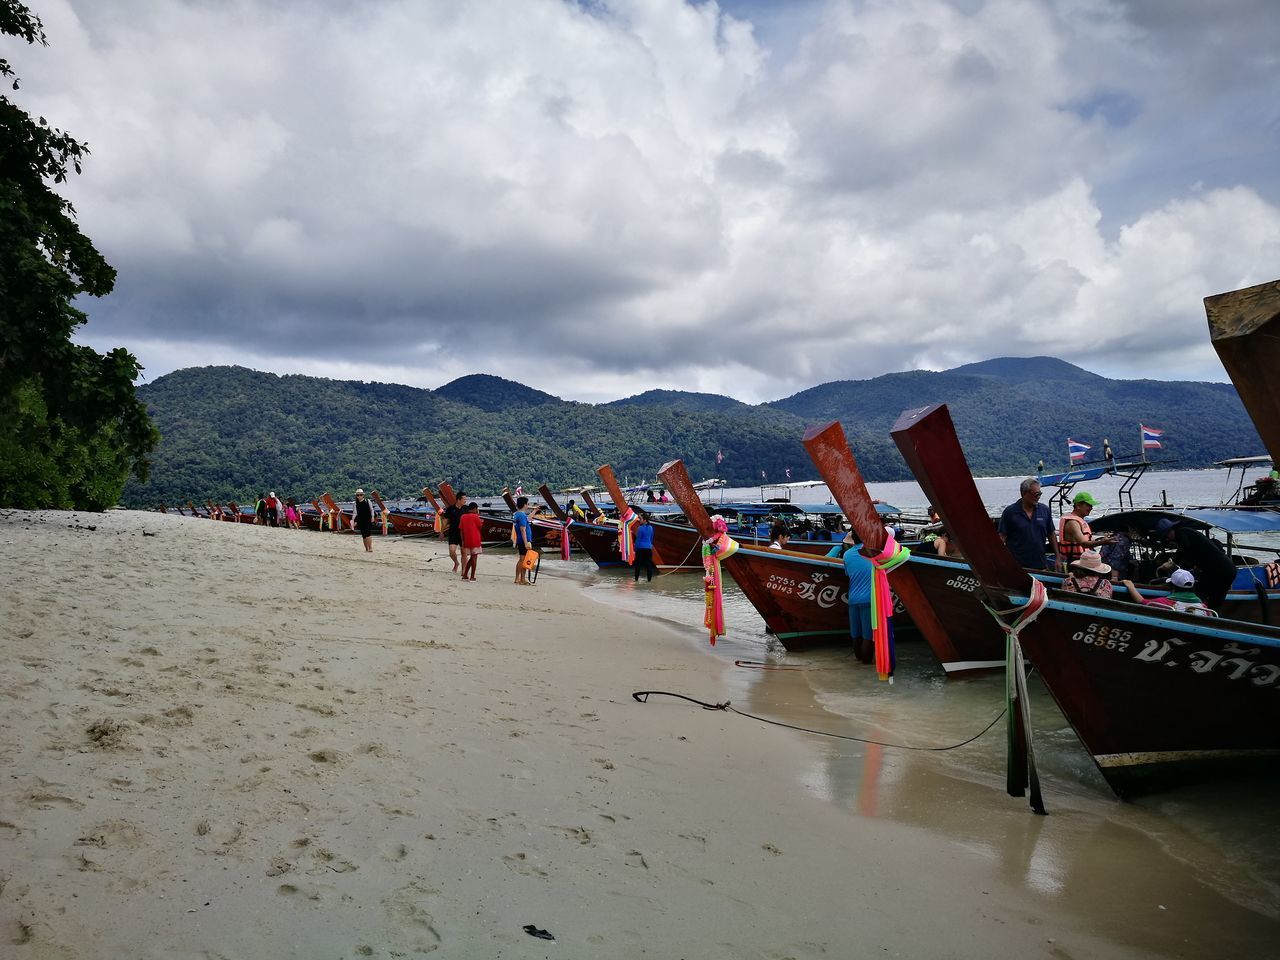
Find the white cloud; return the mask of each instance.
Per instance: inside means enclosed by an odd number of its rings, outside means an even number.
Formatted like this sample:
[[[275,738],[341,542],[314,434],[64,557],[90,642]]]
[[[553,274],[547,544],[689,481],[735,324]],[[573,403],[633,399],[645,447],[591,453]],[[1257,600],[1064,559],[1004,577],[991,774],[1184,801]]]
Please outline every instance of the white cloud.
[[[121,272],[117,292],[90,311],[89,342],[131,345],[154,375],[175,367],[245,356],[262,368],[433,385],[465,372],[494,372],[570,398],[601,399],[655,387],[713,390],[757,401],[823,381],[1009,354],[1053,354],[1117,375],[1222,377],[1204,334],[1202,296],[1276,276],[1280,223],[1275,148],[1280,132],[1279,27],[1251,2],[1227,3],[1211,23],[1187,6],[1140,2],[879,0],[772,8],[756,29],[754,6],[657,0],[599,2],[306,4],[52,1],[41,4],[49,49],[4,48],[25,81],[17,99],[92,145],[88,168],[68,187],[85,229]]]

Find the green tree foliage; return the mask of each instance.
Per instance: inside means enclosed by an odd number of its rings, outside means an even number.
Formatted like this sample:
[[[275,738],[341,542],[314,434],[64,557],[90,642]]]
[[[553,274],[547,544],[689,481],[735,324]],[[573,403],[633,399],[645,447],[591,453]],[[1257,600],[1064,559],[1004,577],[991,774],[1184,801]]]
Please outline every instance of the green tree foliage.
[[[78,295],[104,296],[113,289],[116,273],[76,225],[74,208],[49,185],[65,182],[70,171],[80,172],[88,147],[39,118],[35,120],[6,96],[0,94],[0,443],[7,455],[0,477],[0,503],[30,507],[51,506],[100,509],[115,502],[131,469],[144,477],[159,436],[132,386],[140,368],[134,356],[119,347],[104,355],[71,341],[72,333],[88,318],[72,304]],[[17,0],[0,0],[0,32],[43,47],[47,42],[39,19]],[[17,90],[18,82],[10,62],[0,59],[0,75]]]
[[[468,377],[435,391],[388,384],[334,381],[302,376],[279,376],[233,367],[191,368],[162,377],[138,390],[164,434],[150,483],[129,483],[123,501],[134,506],[251,498],[269,490],[306,499],[325,490],[346,498],[356,486],[376,487],[387,496],[415,495],[423,484],[447,480],[457,488],[490,494],[506,484],[565,486],[596,482],[594,467],[607,462],[631,481],[652,480],[660,464],[679,456],[696,479],[719,475],[735,485],[756,486],[763,469],[771,482],[783,481],[788,466],[797,480],[817,476],[799,442],[806,425],[841,419],[866,476],[875,481],[906,479],[909,475],[887,432],[902,409],[938,401],[949,402],[973,469],[984,474],[1028,473],[1041,456],[1049,466],[1065,467],[1065,436],[1099,444],[1108,435],[1118,455],[1136,450],[1138,420],[1169,429],[1169,451],[1181,466],[1204,466],[1224,456],[1257,451],[1261,444],[1230,385],[1110,381],[1065,364],[1026,378],[1001,373],[902,373],[869,380],[827,384],[774,404],[751,406],[717,396],[666,391],[620,403],[597,405],[562,401],[494,376]],[[476,403],[469,403],[464,381],[477,387]]]

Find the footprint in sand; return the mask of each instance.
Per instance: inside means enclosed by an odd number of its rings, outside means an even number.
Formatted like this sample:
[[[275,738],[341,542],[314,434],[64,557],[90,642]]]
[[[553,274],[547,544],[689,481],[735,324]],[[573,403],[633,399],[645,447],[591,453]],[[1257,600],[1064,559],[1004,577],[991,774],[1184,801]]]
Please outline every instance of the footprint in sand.
[[[625,861],[628,866],[639,867],[648,870],[648,865],[642,853],[636,850],[632,850],[626,854]]]
[[[403,926],[413,927],[422,931],[426,937],[426,950],[435,950],[442,942],[442,938],[437,928],[435,919],[429,907],[432,898],[439,896],[439,891],[430,887],[421,881],[414,881],[399,888],[382,901],[382,906],[389,919]]]
[[[550,875],[535,864],[529,861],[527,853],[522,852],[502,857],[503,861],[512,871],[525,876],[534,876],[545,878]]]
[[[590,832],[584,827],[553,827],[570,839],[576,840],[579,844],[586,845],[591,845],[593,842],[593,838]]]

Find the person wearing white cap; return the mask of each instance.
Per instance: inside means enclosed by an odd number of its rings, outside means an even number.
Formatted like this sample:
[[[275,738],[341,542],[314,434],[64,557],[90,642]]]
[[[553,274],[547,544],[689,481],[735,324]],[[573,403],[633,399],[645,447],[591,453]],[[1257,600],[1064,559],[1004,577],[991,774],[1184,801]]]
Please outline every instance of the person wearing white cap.
[[[270,491],[266,499],[266,504],[267,524],[271,527],[279,527],[279,521],[281,504],[274,491]]]
[[[1133,601],[1149,606],[1164,608],[1206,617],[1218,617],[1217,612],[1203,602],[1194,591],[1196,583],[1194,575],[1188,570],[1177,568],[1172,572],[1167,581],[1174,590],[1166,596],[1151,598],[1144,597],[1130,580],[1120,581]]]
[[[373,553],[372,539],[374,527],[372,508],[367,499],[362,488],[357,488],[355,492],[354,525],[361,535],[366,552]]]

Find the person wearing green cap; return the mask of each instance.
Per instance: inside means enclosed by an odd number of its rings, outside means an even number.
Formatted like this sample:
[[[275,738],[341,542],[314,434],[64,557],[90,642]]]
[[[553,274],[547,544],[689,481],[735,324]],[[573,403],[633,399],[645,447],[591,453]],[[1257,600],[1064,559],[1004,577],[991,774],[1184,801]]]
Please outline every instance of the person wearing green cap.
[[[1086,519],[1098,501],[1089,493],[1082,490],[1074,495],[1072,511],[1061,518],[1058,536],[1058,563],[1061,570],[1069,570],[1071,564],[1080,558],[1086,549],[1110,544],[1114,539],[1109,535],[1095,538]]]

